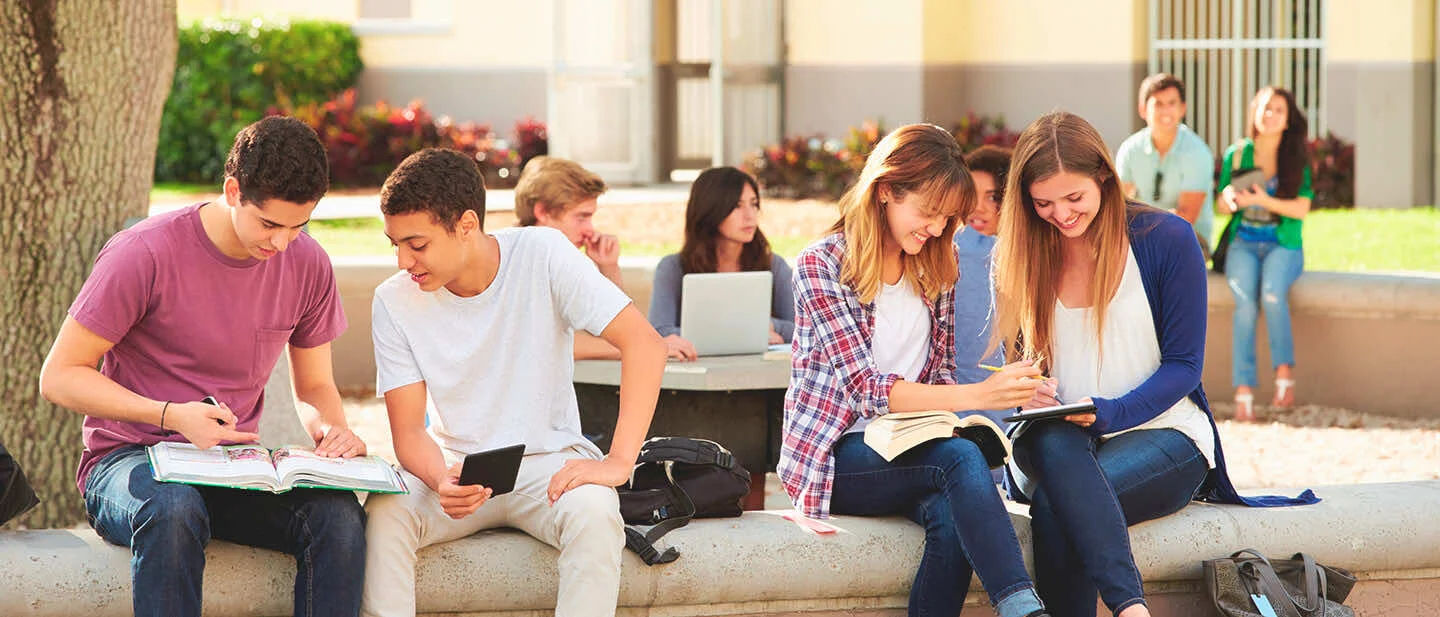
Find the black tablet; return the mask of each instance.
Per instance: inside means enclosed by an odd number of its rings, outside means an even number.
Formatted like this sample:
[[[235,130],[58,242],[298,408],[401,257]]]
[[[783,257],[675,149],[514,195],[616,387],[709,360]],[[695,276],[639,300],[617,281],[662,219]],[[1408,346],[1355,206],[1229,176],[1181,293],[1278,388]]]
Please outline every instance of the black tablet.
[[[1258,168],[1244,168],[1236,170],[1232,173],[1231,181],[1229,186],[1233,187],[1236,191],[1244,191],[1252,187],[1257,187],[1263,192],[1268,179],[1264,171]]]
[[[514,488],[525,447],[523,443],[472,454],[465,457],[458,485],[479,485],[492,489],[492,497],[511,492]]]
[[[1004,422],[1016,422],[1032,420],[1061,419],[1069,415],[1089,413],[1094,413],[1097,407],[1091,402],[1084,402],[1026,410],[1004,418]]]

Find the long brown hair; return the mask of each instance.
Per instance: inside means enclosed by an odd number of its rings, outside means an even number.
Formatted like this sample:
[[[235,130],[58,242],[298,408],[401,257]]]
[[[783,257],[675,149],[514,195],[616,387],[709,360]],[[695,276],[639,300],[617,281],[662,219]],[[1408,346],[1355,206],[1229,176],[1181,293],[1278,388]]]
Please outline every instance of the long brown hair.
[[[1285,199],[1292,199],[1296,197],[1303,181],[1304,170],[1309,166],[1309,154],[1307,149],[1308,123],[1303,113],[1296,105],[1294,95],[1286,89],[1275,86],[1268,86],[1258,90],[1250,102],[1246,136],[1253,141],[1258,134],[1255,118],[1260,105],[1272,95],[1283,99],[1287,107],[1286,127],[1282,134],[1277,154],[1277,170],[1278,186],[1275,196]]]
[[[704,170],[692,184],[685,212],[685,238],[679,253],[682,269],[686,274],[717,272],[716,242],[719,235],[719,225],[737,208],[745,186],[749,185],[756,196],[758,209],[760,194],[758,184],[750,175],[734,167],[718,167]],[[753,239],[742,247],[740,258],[740,271],[767,271],[771,269],[771,249],[763,232],[757,228]]]
[[[1041,370],[1048,370],[1052,358],[1053,320],[1062,268],[1062,237],[1059,231],[1036,213],[1030,189],[1033,184],[1064,172],[1090,177],[1100,189],[1100,206],[1084,235],[1091,243],[1090,257],[1096,261],[1096,277],[1091,290],[1091,304],[1097,336],[1101,333],[1108,304],[1124,274],[1128,244],[1128,209],[1110,153],[1099,133],[1084,118],[1062,111],[1053,111],[1034,121],[1018,138],[1000,212],[995,258],[996,307],[997,325],[991,342],[992,349],[1002,341],[1015,341],[1014,350],[1022,358],[1045,358]]]
[[[922,211],[928,214],[943,213],[947,218],[943,233],[927,242],[917,255],[901,254],[902,277],[909,280],[917,293],[932,302],[953,287],[958,276],[958,267],[952,245],[958,217],[968,216],[975,203],[974,184],[963,159],[963,152],[949,131],[931,124],[912,124],[898,128],[882,139],[868,157],[857,182],[840,199],[841,218],[832,226],[831,232],[844,232],[846,246],[840,281],[853,288],[863,303],[872,302],[881,289],[883,265],[882,248],[886,235],[891,233],[880,200],[880,188],[885,185],[897,201],[910,193],[925,197]]]

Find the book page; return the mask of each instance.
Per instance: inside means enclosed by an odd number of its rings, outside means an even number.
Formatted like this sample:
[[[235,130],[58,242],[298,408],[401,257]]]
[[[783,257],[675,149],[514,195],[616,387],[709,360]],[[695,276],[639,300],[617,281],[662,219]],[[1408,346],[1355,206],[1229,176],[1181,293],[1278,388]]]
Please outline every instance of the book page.
[[[215,447],[202,450],[189,443],[164,442],[155,446],[157,471],[163,478],[207,479],[221,481],[262,478],[273,482],[275,473],[268,450],[258,445],[246,445]]]
[[[346,459],[339,457],[322,457],[307,449],[295,448],[279,448],[274,453],[277,473],[287,487],[299,479],[317,480],[324,483],[345,486],[358,485],[362,486],[390,484],[391,473],[388,463],[371,456]],[[346,479],[360,481],[357,483],[345,482]]]

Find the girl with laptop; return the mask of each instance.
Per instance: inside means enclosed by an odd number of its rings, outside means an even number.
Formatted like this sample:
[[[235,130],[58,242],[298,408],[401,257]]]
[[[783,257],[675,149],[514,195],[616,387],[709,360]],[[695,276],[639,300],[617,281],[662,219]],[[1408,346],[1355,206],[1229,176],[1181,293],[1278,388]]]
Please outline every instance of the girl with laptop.
[[[1029,424],[1014,440],[1014,498],[1030,501],[1036,578],[1041,596],[1056,617],[1095,617],[1097,594],[1118,617],[1149,617],[1139,575],[1130,550],[1127,526],[1176,513],[1193,499],[1254,506],[1314,503],[1313,493],[1293,499],[1279,497],[1241,498],[1228,478],[1215,426],[1201,384],[1207,313],[1205,260],[1190,225],[1181,217],[1126,200],[1104,140],[1088,122],[1072,114],[1053,111],[1034,122],[1018,138],[1003,199],[995,261],[997,296],[995,341],[1020,341],[1020,356],[1045,358],[1041,364],[1059,386],[1045,386],[1025,408],[1091,400],[1096,412]]]
[[[789,343],[794,327],[794,311],[791,281],[793,272],[785,260],[771,251],[768,241],[759,228],[760,198],[758,184],[750,175],[734,167],[709,168],[700,174],[692,185],[686,208],[684,241],[679,253],[665,256],[656,267],[648,318],[657,331],[671,343],[672,356],[684,360],[695,360],[695,346],[681,337],[680,310],[682,298],[682,282],[685,275],[699,273],[768,271],[772,273],[773,288],[771,296],[770,344]]]
[[[1032,399],[1041,380],[1031,362],[1012,363],[980,383],[955,385],[953,314],[957,261],[952,239],[958,219],[969,213],[975,202],[974,185],[956,141],[947,131],[932,124],[904,125],[881,140],[869,156],[858,181],[840,200],[841,217],[829,234],[799,254],[794,284],[796,311],[791,380],[785,399],[779,475],[796,508],[808,517],[827,518],[831,513],[867,516],[903,515],[926,527],[925,549],[909,598],[909,615],[959,615],[973,574],[977,573],[999,617],[1048,616],[1025,569],[1016,533],[979,447],[962,437],[923,442],[888,462],[863,442],[863,429],[873,419],[891,412],[1012,408]]]

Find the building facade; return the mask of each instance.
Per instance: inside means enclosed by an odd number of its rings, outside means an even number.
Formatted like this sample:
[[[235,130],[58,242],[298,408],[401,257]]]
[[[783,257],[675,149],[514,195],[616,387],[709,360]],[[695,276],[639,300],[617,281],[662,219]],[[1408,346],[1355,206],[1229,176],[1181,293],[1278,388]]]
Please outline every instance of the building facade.
[[[1189,122],[1219,152],[1243,130],[1243,111],[1256,84],[1277,83],[1298,92],[1317,136],[1326,129],[1356,144],[1356,202],[1365,208],[1432,205],[1437,183],[1436,0],[1109,0],[1094,3],[1057,0],[559,0],[520,2],[476,0],[180,0],[180,17],[269,14],[350,22],[362,39],[361,98],[397,102],[422,99],[433,113],[488,123],[502,131],[527,115],[550,123],[553,152],[582,160],[617,184],[665,180],[673,169],[737,163],[744,152],[795,134],[839,136],[868,118],[891,126],[923,120],[949,126],[969,112],[1002,117],[1016,131],[1045,111],[1061,108],[1087,117],[1113,147],[1142,124],[1134,98],[1140,81],[1151,69],[1175,71],[1189,82]]]

